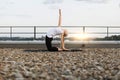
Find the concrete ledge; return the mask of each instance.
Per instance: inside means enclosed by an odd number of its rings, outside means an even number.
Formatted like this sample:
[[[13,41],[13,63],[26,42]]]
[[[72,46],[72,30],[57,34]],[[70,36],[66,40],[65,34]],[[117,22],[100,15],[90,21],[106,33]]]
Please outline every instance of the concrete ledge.
[[[84,43],[85,46],[84,47],[89,48],[120,48],[120,41],[65,41],[65,46],[68,48],[79,48],[83,47],[83,45]],[[0,41],[0,48],[44,48],[45,49],[46,48],[45,43],[44,41]],[[60,45],[60,41],[53,41],[53,45],[56,46],[60,46],[59,43]]]
[[[120,41],[65,41],[66,44],[84,44],[82,43],[87,44],[120,44]],[[35,41],[0,41],[0,44],[45,44],[45,41],[39,41],[33,40]],[[53,41],[53,44],[57,44],[61,42],[59,41]]]

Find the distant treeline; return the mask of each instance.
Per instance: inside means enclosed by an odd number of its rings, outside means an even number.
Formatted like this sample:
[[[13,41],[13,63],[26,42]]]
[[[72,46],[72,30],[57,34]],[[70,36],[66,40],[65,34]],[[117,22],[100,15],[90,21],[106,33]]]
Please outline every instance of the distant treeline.
[[[11,37],[13,38],[9,37],[0,37],[0,40],[3,41],[4,39],[4,41],[8,40],[19,41],[24,41],[22,40],[26,41],[37,40],[41,40],[41,41],[45,40],[45,37],[43,36],[39,38],[29,37]],[[95,38],[91,40],[120,40],[120,35],[112,35],[112,36],[101,38]],[[65,38],[65,40],[75,41],[75,38],[73,37],[67,37],[69,38]],[[54,38],[54,40],[61,40],[59,39],[61,38],[58,37]]]
[[[93,40],[120,40],[120,35],[112,35],[112,36],[101,38],[96,38]]]

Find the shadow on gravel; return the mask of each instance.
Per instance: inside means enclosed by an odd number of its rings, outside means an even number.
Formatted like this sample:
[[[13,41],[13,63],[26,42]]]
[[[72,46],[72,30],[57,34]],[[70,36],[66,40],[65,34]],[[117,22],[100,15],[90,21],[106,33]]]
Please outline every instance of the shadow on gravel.
[[[47,50],[33,50],[35,49],[31,50],[27,49],[28,50],[24,50],[24,52],[50,52]]]
[[[36,49],[38,50],[34,49],[30,50],[32,49],[27,49],[23,51],[28,52],[75,52],[84,51],[80,49],[73,49],[60,51],[54,51],[42,50]]]

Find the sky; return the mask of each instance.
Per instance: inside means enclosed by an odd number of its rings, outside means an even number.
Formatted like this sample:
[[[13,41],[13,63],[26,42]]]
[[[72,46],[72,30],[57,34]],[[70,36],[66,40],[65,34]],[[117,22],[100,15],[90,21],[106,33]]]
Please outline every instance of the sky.
[[[57,26],[58,22],[58,10],[59,8],[62,9],[62,25],[65,26],[120,26],[120,0],[0,0],[0,26]]]

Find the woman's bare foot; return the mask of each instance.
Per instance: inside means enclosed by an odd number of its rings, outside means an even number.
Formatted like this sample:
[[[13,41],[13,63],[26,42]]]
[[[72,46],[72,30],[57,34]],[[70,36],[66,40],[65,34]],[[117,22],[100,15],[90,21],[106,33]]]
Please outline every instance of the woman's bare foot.
[[[64,49],[58,48],[58,51],[62,51]]]

